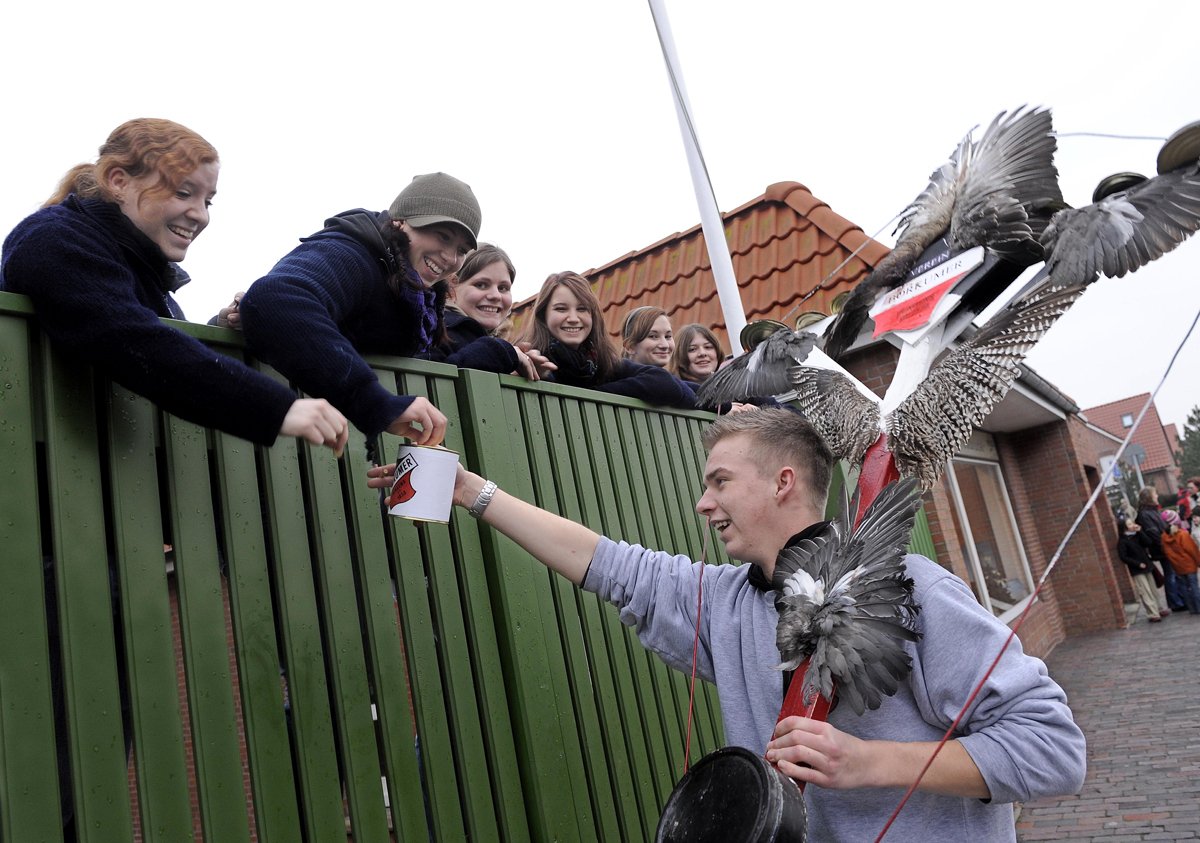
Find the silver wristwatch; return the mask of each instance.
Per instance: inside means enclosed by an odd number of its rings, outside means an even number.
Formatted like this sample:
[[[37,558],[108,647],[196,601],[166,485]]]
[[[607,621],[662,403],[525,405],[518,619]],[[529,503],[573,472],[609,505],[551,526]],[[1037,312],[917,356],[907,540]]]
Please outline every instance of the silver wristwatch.
[[[495,482],[488,480],[485,483],[474,502],[468,509],[468,513],[475,518],[480,518],[490,503],[498,488]]]

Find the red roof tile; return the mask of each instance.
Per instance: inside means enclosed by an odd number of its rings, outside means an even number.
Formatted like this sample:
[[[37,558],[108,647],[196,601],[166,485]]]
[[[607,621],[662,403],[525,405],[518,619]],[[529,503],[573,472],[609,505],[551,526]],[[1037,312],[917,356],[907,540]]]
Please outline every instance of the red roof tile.
[[[859,227],[837,214],[796,181],[772,184],[763,195],[723,215],[726,236],[747,320],[771,318],[793,322],[801,311],[829,312],[830,303],[838,294],[851,289],[889,250],[869,237]],[[641,305],[658,305],[668,312],[676,329],[694,321],[708,326],[728,345],[724,321],[701,227],[697,225],[582,274],[592,282],[610,331],[616,339],[626,313]],[[534,296],[514,306],[514,322],[519,324],[534,300]]]
[[[1152,403],[1131,441],[1145,449],[1146,457],[1141,469],[1149,471],[1177,467],[1174,455],[1178,448],[1177,435],[1173,440],[1162,423],[1155,407]],[[1094,424],[1123,439],[1129,430],[1122,422],[1122,417],[1127,415],[1135,419],[1149,397],[1149,392],[1082,410],[1081,414]]]

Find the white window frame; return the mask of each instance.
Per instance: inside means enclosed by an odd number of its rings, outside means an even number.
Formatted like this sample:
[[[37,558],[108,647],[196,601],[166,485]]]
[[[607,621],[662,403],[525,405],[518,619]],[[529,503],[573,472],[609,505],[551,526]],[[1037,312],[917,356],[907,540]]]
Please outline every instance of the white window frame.
[[[945,472],[952,502],[963,537],[962,545],[967,557],[967,564],[981,604],[1006,624],[1017,617],[1032,598],[1036,584],[1030,568],[1021,533],[1015,517],[1003,472],[998,461],[963,456],[959,455],[948,461]],[[994,605],[983,572],[976,548],[973,534],[954,469],[955,462],[991,467],[995,469],[999,478],[999,487],[1004,508],[1015,540],[1021,568],[1025,576],[1029,593],[1015,604],[1006,608],[1002,605],[998,607]],[[996,612],[997,607],[1001,609],[1000,613]]]

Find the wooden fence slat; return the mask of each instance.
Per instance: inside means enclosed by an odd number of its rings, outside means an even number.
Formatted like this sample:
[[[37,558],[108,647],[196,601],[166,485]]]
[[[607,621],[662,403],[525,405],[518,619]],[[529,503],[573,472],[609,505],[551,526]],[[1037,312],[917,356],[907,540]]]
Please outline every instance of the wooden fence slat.
[[[351,519],[350,534],[358,569],[368,662],[371,671],[375,703],[382,743],[381,748],[392,819],[397,838],[402,841],[428,841],[431,832],[425,813],[425,802],[417,755],[416,728],[409,702],[412,691],[405,652],[412,646],[405,641],[398,615],[398,599],[389,564],[379,492],[366,486],[366,451],[361,437],[352,436],[342,463],[352,502],[347,516]]]
[[[247,755],[253,792],[257,835],[261,843],[287,843],[300,839],[300,816],[285,714],[278,651],[254,446],[236,437],[214,433],[214,450],[223,533],[229,572],[230,610],[238,668]]]
[[[5,556],[3,586],[0,590],[0,685],[0,809],[0,840],[61,841],[62,831],[50,672],[49,637],[46,620],[39,498],[34,382],[28,317],[4,313],[0,315],[0,442],[4,442],[0,491],[0,545]],[[6,303],[15,296],[0,293]]]
[[[356,840],[385,840],[388,834],[380,765],[366,667],[354,569],[351,559],[340,471],[332,452],[305,444],[303,464],[307,471],[307,520],[313,535],[313,554],[319,589],[319,607],[322,617],[323,644],[326,655],[340,758],[342,782],[350,812],[351,830]]]
[[[421,528],[412,521],[389,517],[389,527],[404,637],[411,647],[408,651],[409,667],[413,677],[413,703],[415,708],[425,795],[432,813],[435,835],[450,839],[462,839],[466,834],[464,812],[454,760],[454,749],[447,715],[448,709],[444,671],[452,670],[455,666],[444,663],[439,648],[438,607],[430,590],[426,562],[429,550]],[[399,393],[427,397],[428,387],[419,373],[411,373],[393,388]],[[393,459],[401,440],[391,436],[383,436],[387,461]]]
[[[554,576],[552,580],[566,667],[573,699],[584,774],[587,778],[591,814],[581,817],[581,822],[589,822],[601,840],[613,839],[618,836],[616,807],[605,754],[604,738],[597,709],[591,673],[594,662],[584,640],[580,606],[583,596],[577,587],[562,577]],[[587,523],[580,500],[588,488],[594,486],[589,465],[577,457],[587,449],[579,441],[583,434],[578,400],[565,399],[546,403],[545,408],[547,424],[553,431],[549,438],[551,463],[554,467],[560,511],[566,518],[582,523]],[[589,526],[599,528],[599,524],[592,522]]]
[[[138,788],[138,806],[143,836],[147,841],[178,841],[192,839],[192,817],[172,629],[172,609],[166,570],[154,431],[159,419],[157,409],[148,401],[114,384],[108,390],[109,467],[114,542],[124,630],[123,639],[128,676]]]
[[[282,440],[261,452],[265,506],[275,597],[275,610],[278,618],[292,741],[293,760],[301,797],[303,830],[308,841],[333,840],[345,835],[345,818],[335,750],[326,671],[298,459],[298,444],[292,440]]]
[[[179,595],[180,626],[200,814],[205,838],[214,841],[248,841],[250,836],[235,709],[219,553],[217,546],[205,428],[167,415],[164,424],[164,446],[168,468],[176,579]]]
[[[99,470],[102,463],[91,369],[59,354],[43,336],[41,348],[46,406],[46,431],[50,510],[67,724],[70,747],[76,828],[83,843],[124,840],[132,837],[132,809],[126,780],[127,760],[122,721],[103,494]]]

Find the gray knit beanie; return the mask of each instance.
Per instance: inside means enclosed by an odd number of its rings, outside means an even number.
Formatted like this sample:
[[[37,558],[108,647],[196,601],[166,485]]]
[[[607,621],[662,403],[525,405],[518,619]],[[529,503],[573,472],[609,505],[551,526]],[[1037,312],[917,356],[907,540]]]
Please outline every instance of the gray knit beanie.
[[[469,185],[445,173],[438,172],[414,177],[411,183],[401,191],[390,207],[389,214],[393,219],[404,220],[414,227],[418,228],[440,223],[449,223],[458,226],[467,236],[471,249],[477,248],[477,239],[481,223],[481,209]]]

